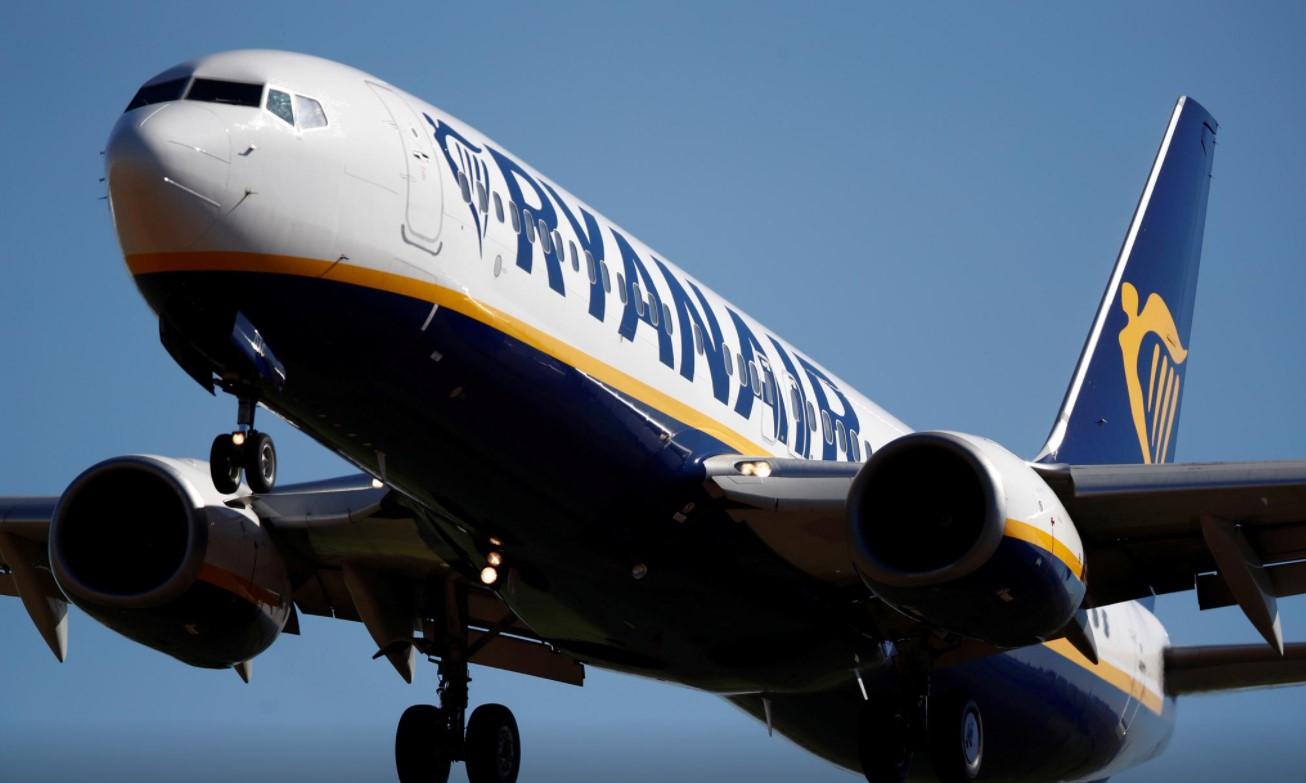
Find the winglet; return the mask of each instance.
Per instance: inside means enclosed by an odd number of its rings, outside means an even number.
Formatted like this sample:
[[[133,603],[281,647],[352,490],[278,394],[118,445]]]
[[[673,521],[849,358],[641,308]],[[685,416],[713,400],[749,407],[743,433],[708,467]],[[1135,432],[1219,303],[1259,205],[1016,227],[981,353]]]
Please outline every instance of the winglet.
[[[1216,120],[1196,101],[1182,96],[1176,103],[1058,415],[1037,461],[1077,464],[1129,464],[1166,462],[1175,454],[1181,394],[1188,358],[1196,289],[1217,128]]]

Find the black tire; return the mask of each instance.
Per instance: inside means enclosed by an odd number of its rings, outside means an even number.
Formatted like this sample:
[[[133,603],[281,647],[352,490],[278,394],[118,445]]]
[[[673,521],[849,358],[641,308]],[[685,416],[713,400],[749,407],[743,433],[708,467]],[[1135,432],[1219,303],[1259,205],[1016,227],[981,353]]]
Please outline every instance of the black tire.
[[[239,456],[239,451],[232,441],[230,434],[221,434],[216,437],[211,445],[209,461],[211,476],[215,489],[222,494],[230,494],[235,492],[239,485],[241,466]]]
[[[447,721],[444,714],[439,708],[429,705],[415,705],[405,710],[398,724],[395,743],[395,762],[400,783],[447,783],[450,774],[451,754],[449,750]]]
[[[956,694],[943,696],[930,706],[929,727],[931,760],[938,778],[944,783],[967,783],[978,778],[983,770],[985,738],[982,715],[975,701]]]
[[[243,463],[246,479],[253,493],[260,494],[271,491],[276,484],[277,466],[276,450],[271,437],[265,433],[250,431],[243,447]]]
[[[873,698],[864,705],[859,718],[858,750],[863,773],[869,783],[902,783],[906,781],[911,767],[911,726],[906,712],[899,700],[892,696]]]
[[[515,783],[520,769],[520,736],[514,716],[507,707],[497,704],[487,704],[476,707],[468,722],[464,749],[466,770],[469,783]]]

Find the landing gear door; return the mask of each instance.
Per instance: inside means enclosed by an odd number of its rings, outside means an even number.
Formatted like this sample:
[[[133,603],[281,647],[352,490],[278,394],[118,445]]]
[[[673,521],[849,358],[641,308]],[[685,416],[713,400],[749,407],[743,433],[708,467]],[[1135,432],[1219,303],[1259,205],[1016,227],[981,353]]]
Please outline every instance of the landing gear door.
[[[404,239],[408,243],[433,253],[438,252],[443,214],[442,184],[432,141],[433,130],[401,96],[386,86],[368,81],[369,86],[381,101],[393,122],[403,149],[406,170],[404,176],[407,186],[405,223],[401,227]]]

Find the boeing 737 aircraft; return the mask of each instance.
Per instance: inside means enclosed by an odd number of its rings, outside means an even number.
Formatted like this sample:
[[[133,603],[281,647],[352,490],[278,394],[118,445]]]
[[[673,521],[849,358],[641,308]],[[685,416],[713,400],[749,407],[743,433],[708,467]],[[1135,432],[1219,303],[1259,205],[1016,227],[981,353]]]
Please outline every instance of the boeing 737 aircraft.
[[[195,59],[145,81],[111,132],[105,155],[112,214],[127,267],[158,320],[162,347],[204,390],[236,398],[236,426],[213,440],[208,461],[131,454],[90,466],[58,497],[0,498],[0,591],[19,597],[46,644],[64,659],[68,601],[122,635],[197,667],[232,668],[248,680],[250,661],[309,614],[361,622],[400,676],[411,681],[418,653],[439,661],[438,705],[412,706],[399,720],[394,753],[401,782],[444,781],[459,760],[473,783],[510,783],[518,777],[521,742],[511,711],[499,704],[470,707],[469,663],[581,685],[587,664],[667,680],[722,695],[805,748],[870,780],[1101,780],[1158,755],[1170,737],[1179,696],[1306,681],[1306,645],[1284,645],[1275,599],[1306,592],[1306,462],[1174,464],[1217,122],[1192,98],[1177,100],[1046,446],[1027,459],[986,438],[955,432],[915,432],[762,324],[468,124],[376,77],[317,57],[274,51],[236,51]],[[1266,645],[1176,649],[1148,606],[1156,594],[1190,590],[1203,608],[1240,605]],[[360,468],[359,476],[278,488],[275,444],[255,427],[259,407],[278,415]]]

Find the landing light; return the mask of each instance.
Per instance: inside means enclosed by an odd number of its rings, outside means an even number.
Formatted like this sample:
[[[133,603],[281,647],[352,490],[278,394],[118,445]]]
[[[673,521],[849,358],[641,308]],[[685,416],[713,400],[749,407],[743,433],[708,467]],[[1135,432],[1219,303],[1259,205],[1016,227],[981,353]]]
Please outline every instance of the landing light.
[[[769,462],[763,461],[756,461],[754,462],[743,462],[738,465],[738,469],[741,474],[747,476],[755,476],[761,478],[768,478],[772,473],[773,469]]]
[[[502,565],[502,554],[496,551],[491,551],[487,556],[486,560],[489,566],[496,567]]]
[[[233,445],[237,446],[241,446],[245,443],[246,439],[245,433],[241,432],[235,432],[232,436],[232,441]]]
[[[371,484],[374,489],[381,489],[384,485],[382,481],[373,477]]]
[[[497,569],[492,566],[487,566],[481,570],[480,577],[482,583],[488,586],[494,585],[498,581],[499,575]]]

